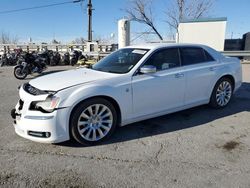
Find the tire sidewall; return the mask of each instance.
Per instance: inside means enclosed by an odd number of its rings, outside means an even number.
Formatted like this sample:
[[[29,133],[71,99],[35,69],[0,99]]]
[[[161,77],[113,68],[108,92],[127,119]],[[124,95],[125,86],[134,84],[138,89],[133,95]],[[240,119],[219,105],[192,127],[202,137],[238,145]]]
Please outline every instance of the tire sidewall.
[[[22,77],[21,75],[21,77],[16,75],[16,71],[17,69],[21,69],[22,71],[22,67],[20,66],[18,66],[14,68],[14,76],[18,79],[25,79],[27,76],[27,72],[24,73]]]
[[[102,142],[110,137],[116,129],[118,120],[117,119],[117,113],[112,103],[105,99],[101,98],[93,98],[82,102],[73,110],[71,114],[70,123],[69,127],[70,133],[71,138],[75,139],[77,142],[83,145],[88,146],[99,144],[101,142]],[[113,117],[113,123],[111,128],[107,135],[105,136],[101,139],[97,141],[89,141],[84,139],[80,134],[77,127],[78,123],[79,117],[84,110],[88,107],[95,104],[102,104],[109,108],[111,110]]]
[[[230,102],[233,96],[234,88],[232,82],[229,78],[224,77],[220,79],[219,79],[216,84],[214,88],[210,99],[210,104],[209,102],[210,106],[211,106],[215,108],[223,108],[227,106]],[[231,96],[227,104],[223,106],[220,106],[217,101],[216,98],[216,93],[218,89],[219,85],[224,81],[226,81],[230,83],[231,87],[232,90],[230,91],[232,92],[231,95]]]

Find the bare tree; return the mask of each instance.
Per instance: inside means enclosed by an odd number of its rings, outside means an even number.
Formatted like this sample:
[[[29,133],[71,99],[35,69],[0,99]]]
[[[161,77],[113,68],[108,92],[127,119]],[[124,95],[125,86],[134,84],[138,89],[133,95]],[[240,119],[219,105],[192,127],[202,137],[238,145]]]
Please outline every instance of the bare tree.
[[[131,0],[129,4],[129,7],[125,9],[125,10],[128,15],[130,19],[140,23],[145,24],[150,27],[159,38],[161,40],[163,40],[163,38],[156,28],[153,17],[152,10],[152,1],[150,0]]]
[[[19,40],[17,36],[12,37],[11,35],[10,37],[10,34],[6,32],[2,31],[0,37],[0,44],[17,44],[18,40]]]
[[[19,38],[16,34],[15,36],[11,37],[11,43],[13,44],[17,44],[19,42]]]
[[[3,31],[2,30],[0,41],[1,44],[7,44],[11,43],[10,38],[10,37],[9,33],[7,33]]]
[[[82,44],[86,43],[86,40],[82,37],[78,38],[74,38],[76,39],[72,41],[74,42],[72,43],[77,44]]]
[[[171,27],[177,32],[177,37],[179,37],[179,33],[178,26],[179,28],[179,23],[185,19],[197,19],[207,14],[211,8],[214,2],[214,0],[172,0],[172,5],[166,12],[166,14],[168,18],[166,21],[169,25]]]

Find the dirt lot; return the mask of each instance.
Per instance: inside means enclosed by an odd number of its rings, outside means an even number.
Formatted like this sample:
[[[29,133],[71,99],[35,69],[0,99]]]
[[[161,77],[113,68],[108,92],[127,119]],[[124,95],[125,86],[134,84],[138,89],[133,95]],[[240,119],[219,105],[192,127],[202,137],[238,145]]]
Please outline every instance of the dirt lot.
[[[99,146],[89,147],[82,147],[74,142],[67,142],[55,145],[37,143],[21,138],[15,134],[9,113],[16,103],[18,99],[17,87],[22,83],[14,78],[11,67],[0,67],[0,187],[116,187],[197,187],[233,187],[250,187],[250,65],[243,66],[244,74],[244,83],[227,108],[220,110],[216,110],[203,106],[130,125],[118,129],[116,133],[111,140]],[[48,70],[53,71],[60,69],[68,69],[72,67],[53,67]]]

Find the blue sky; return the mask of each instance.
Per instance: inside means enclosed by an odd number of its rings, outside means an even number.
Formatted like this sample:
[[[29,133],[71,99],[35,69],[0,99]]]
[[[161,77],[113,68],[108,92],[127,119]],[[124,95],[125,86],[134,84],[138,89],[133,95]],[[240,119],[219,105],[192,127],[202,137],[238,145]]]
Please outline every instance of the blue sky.
[[[30,36],[35,41],[51,41],[54,37],[59,40],[64,42],[68,42],[77,37],[83,36],[85,39],[87,35],[87,21],[86,0],[85,0],[83,9],[79,4],[69,4],[53,7],[6,14],[0,14],[0,31],[4,31],[10,33],[11,36],[17,35],[21,41],[27,41]],[[228,17],[226,38],[231,38],[231,34],[235,38],[240,38],[245,33],[250,31],[250,13],[249,9],[250,5],[250,0],[215,0],[215,3],[209,14],[210,17]],[[93,32],[94,37],[110,38],[111,33],[114,33],[117,37],[117,21],[121,18],[125,17],[126,13],[122,10],[127,6],[127,0],[92,0],[94,8],[93,19]],[[36,6],[68,1],[69,0],[0,0],[0,11],[31,7]],[[166,39],[169,35],[169,27],[164,21],[166,18],[163,12],[167,9],[170,0],[153,0],[154,9],[157,28]],[[148,29],[141,25],[133,22],[131,23],[132,33],[132,38],[135,37],[139,33]]]

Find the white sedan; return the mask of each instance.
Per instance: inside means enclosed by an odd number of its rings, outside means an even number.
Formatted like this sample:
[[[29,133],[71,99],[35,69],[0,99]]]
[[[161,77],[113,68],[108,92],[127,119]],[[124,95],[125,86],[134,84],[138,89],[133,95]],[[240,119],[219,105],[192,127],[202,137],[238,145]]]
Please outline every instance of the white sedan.
[[[111,54],[94,65],[90,68],[81,68],[52,74],[37,78],[21,86],[19,90],[20,99],[12,113],[16,133],[25,138],[35,141],[47,143],[56,143],[68,140],[72,138],[85,145],[97,144],[110,136],[114,131],[116,127],[178,111],[204,104],[210,104],[212,107],[219,108],[225,107],[230,101],[234,92],[241,86],[242,78],[242,71],[239,59],[226,57],[209,47],[202,45],[180,44],[147,44],[139,46],[132,46],[121,49]]]

